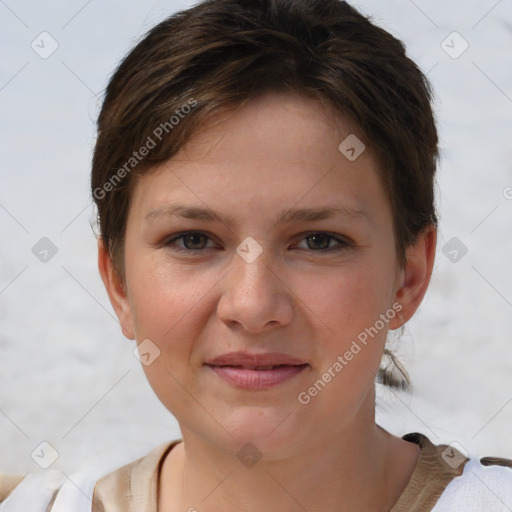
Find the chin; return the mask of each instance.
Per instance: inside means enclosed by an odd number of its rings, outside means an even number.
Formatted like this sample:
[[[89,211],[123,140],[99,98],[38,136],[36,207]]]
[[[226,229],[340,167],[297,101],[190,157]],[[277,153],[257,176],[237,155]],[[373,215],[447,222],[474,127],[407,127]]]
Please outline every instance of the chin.
[[[232,408],[223,419],[217,418],[229,434],[223,431],[221,444],[230,451],[237,453],[254,449],[260,452],[264,457],[269,459],[278,458],[287,454],[296,446],[302,444],[303,438],[308,437],[304,422],[300,422],[293,408],[253,406],[238,406],[235,412]]]

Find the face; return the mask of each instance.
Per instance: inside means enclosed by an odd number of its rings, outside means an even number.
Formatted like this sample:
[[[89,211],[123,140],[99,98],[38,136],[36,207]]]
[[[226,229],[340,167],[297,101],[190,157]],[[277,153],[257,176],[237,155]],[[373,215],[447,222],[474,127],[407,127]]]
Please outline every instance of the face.
[[[374,410],[374,384],[388,329],[399,327],[415,308],[404,271],[398,266],[389,201],[377,173],[377,162],[368,145],[356,160],[349,159],[337,148],[348,135],[358,133],[348,122],[334,121],[315,101],[294,96],[267,96],[259,98],[204,129],[175,157],[139,180],[134,189],[126,228],[124,291],[117,292],[102,272],[125,333],[142,344],[147,355],[144,371],[157,396],[178,420],[185,440],[189,436],[235,451],[249,441],[271,457],[330,440],[346,430],[365,427]]]

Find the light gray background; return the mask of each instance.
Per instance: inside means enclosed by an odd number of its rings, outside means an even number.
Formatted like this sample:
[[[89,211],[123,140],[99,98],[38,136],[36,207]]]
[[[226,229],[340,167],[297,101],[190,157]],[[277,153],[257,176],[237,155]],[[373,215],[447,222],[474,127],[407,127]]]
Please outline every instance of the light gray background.
[[[52,467],[70,471],[103,457],[128,462],[158,444],[180,436],[177,424],[153,394],[133,353],[135,343],[124,339],[104,291],[96,267],[96,242],[90,224],[93,214],[88,186],[95,122],[104,86],[119,60],[145,32],[164,17],[192,2],[91,1],[48,1],[0,0],[0,106],[1,112],[0,165],[0,472],[40,471],[30,454],[43,441],[49,442],[59,454]],[[512,0],[429,1],[425,0],[357,1],[352,3],[406,43],[409,52],[434,83],[443,159],[438,173],[440,226],[437,258],[431,287],[417,315],[408,325],[398,349],[416,387],[412,395],[398,395],[379,388],[378,422],[396,434],[421,431],[436,443],[458,441],[470,454],[512,456],[512,209],[512,154]],[[58,49],[45,60],[30,47],[45,30],[58,42]],[[47,263],[40,262],[31,249],[42,237],[48,237],[59,250]],[[455,236],[469,249],[466,255],[454,264],[443,252],[444,245]],[[465,41],[469,48],[455,59]]]

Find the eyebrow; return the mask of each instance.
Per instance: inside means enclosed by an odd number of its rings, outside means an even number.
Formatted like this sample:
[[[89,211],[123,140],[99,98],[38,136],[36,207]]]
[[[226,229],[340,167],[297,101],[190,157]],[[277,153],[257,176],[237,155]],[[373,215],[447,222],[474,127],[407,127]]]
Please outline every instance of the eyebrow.
[[[343,217],[356,221],[364,221],[369,222],[368,216],[363,211],[347,207],[335,206],[318,208],[295,208],[281,211],[276,218],[274,225],[285,223],[300,222],[309,222],[329,219]],[[228,214],[222,215],[202,206],[190,206],[178,204],[171,204],[151,210],[146,214],[145,219],[148,223],[162,217],[179,217],[187,219],[209,221],[219,221],[230,227],[234,227],[238,224],[233,216]]]

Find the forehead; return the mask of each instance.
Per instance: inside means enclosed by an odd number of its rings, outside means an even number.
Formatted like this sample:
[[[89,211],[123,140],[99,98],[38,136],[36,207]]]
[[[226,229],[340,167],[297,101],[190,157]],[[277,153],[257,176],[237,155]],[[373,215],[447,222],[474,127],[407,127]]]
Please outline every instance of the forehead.
[[[276,211],[298,206],[318,208],[324,204],[369,216],[382,214],[383,203],[387,200],[378,172],[377,163],[371,147],[367,144],[353,123],[336,117],[320,103],[310,99],[293,95],[265,95],[228,114],[219,115],[201,129],[175,157],[153,169],[135,185],[131,204],[147,218],[154,218],[160,212],[186,200],[197,210],[203,204],[206,210],[216,205],[216,210],[224,210],[226,217],[241,216],[245,210]]]

